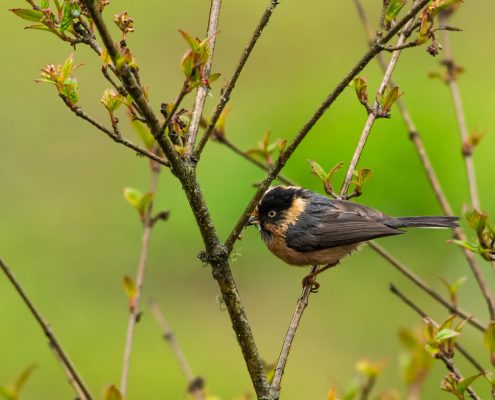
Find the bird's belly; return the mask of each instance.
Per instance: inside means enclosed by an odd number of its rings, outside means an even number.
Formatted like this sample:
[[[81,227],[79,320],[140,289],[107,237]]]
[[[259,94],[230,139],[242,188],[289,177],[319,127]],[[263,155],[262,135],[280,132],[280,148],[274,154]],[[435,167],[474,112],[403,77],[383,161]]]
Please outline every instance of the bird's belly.
[[[309,252],[298,252],[288,247],[285,243],[283,239],[273,236],[265,242],[270,251],[279,258],[291,265],[301,266],[316,265],[336,264],[343,258],[359,247],[363,243],[357,243]]]

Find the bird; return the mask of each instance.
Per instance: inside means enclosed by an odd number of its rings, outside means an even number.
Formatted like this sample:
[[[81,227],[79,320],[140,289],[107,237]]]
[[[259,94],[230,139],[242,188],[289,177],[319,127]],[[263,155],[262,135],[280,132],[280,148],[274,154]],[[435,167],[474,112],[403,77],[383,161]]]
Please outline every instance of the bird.
[[[458,216],[428,216],[392,217],[376,209],[346,200],[334,199],[301,187],[280,185],[270,187],[263,195],[246,224],[257,226],[263,240],[270,251],[276,256],[288,264],[298,266],[324,266],[305,276],[302,282],[303,286],[310,284],[313,291],[318,291],[319,285],[315,280],[317,275],[327,269],[336,265],[347,256],[370,240],[382,237],[398,235],[406,232],[401,228],[458,228]]]

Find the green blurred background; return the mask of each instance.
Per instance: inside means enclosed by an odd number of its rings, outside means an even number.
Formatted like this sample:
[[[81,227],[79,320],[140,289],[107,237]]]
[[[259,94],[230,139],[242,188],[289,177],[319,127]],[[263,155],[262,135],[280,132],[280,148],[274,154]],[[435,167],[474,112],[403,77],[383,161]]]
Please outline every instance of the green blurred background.
[[[26,6],[26,2],[8,0],[0,13],[3,59],[0,77],[2,92],[0,151],[0,252],[46,317],[96,395],[109,383],[119,384],[128,311],[121,283],[123,275],[134,276],[140,247],[141,228],[134,211],[122,200],[123,187],[149,188],[148,163],[75,117],[63,105],[52,87],[33,83],[46,63],[62,63],[72,49],[44,32],[22,30],[26,24],[5,9]],[[352,2],[316,0],[309,3],[282,1],[253,53],[233,95],[226,129],[230,139],[244,149],[254,147],[267,129],[276,138],[291,138],[366,49],[364,34]],[[283,386],[283,399],[325,399],[330,385],[344,389],[355,375],[354,364],[360,359],[387,360],[388,365],[377,387],[403,389],[398,364],[398,327],[420,327],[420,319],[388,292],[389,281],[396,284],[439,320],[447,314],[368,248],[321,277],[322,289],[310,301],[289,360]],[[172,210],[169,222],[159,224],[153,233],[143,299],[155,297],[161,305],[196,373],[204,376],[211,392],[227,400],[253,390],[226,312],[217,303],[218,290],[208,267],[203,267],[195,255],[202,249],[199,234],[178,183],[165,170],[161,175],[157,200],[158,208]],[[173,101],[183,79],[178,64],[186,46],[177,29],[204,37],[209,6],[208,1],[113,1],[106,12],[107,18],[124,9],[134,18],[136,31],[127,42],[138,60],[155,109],[164,101]],[[465,31],[452,35],[455,57],[467,69],[460,82],[469,128],[488,132],[475,156],[482,207],[495,216],[493,175],[495,71],[493,15],[495,4],[488,0],[465,3],[452,23]],[[433,59],[422,47],[402,54],[395,75],[448,196],[458,214],[468,199],[457,129],[447,86],[427,78],[428,71],[438,70],[442,55]],[[289,267],[271,256],[253,228],[238,242],[233,270],[262,356],[268,361],[275,361],[299,292],[304,269]],[[440,213],[399,114],[394,108],[392,120],[377,121],[359,166],[372,168],[374,174],[359,201],[397,216]],[[0,277],[0,385],[10,382],[29,363],[39,364],[22,397],[29,400],[75,398],[37,325],[6,280]],[[309,173],[308,158],[315,159],[326,168],[350,159],[366,117],[352,90],[347,90],[318,123],[283,172],[307,188],[320,190],[318,181]],[[403,237],[379,240],[386,247],[439,290],[444,290],[438,277],[470,277],[460,296],[464,307],[486,321],[486,308],[460,251],[449,243],[447,231],[416,230]],[[216,143],[208,144],[199,171],[205,195],[221,236],[225,238],[254,191],[251,184],[262,179],[263,173]],[[128,393],[128,399],[186,399],[186,382],[147,308],[136,333]],[[229,77],[268,0],[243,2],[224,1],[213,69]],[[90,113],[105,121],[105,112],[99,100],[106,85],[99,71],[101,61],[82,45],[76,50],[75,61],[86,65],[78,71],[82,106]],[[445,370],[437,363],[425,386],[424,399],[446,399],[451,397],[437,388]],[[486,364],[480,334],[467,327],[462,342]],[[382,76],[376,64],[372,62],[363,74],[369,78],[370,93],[375,91]],[[215,84],[206,109],[208,116],[219,97],[220,83]],[[364,1],[374,23],[380,2]],[[493,289],[495,280],[487,264],[481,263]],[[459,364],[468,375],[474,371],[460,359]],[[478,385],[481,395],[489,392],[484,381]],[[123,132],[135,140],[130,128]]]

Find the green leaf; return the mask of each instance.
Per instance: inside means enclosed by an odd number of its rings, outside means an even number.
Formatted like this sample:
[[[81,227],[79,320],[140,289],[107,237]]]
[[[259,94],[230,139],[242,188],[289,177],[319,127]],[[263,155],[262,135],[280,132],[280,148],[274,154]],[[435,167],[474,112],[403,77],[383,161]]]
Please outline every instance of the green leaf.
[[[45,25],[37,24],[35,25],[30,25],[25,27],[24,29],[28,29],[41,30],[51,32],[53,31],[48,27]]]
[[[444,341],[460,335],[460,333],[455,330],[449,328],[445,328],[437,332],[437,333],[434,338],[435,341],[440,342],[440,343]]]
[[[403,93],[399,93],[399,87],[396,86],[391,88],[387,86],[382,96],[380,96],[380,105],[382,114],[389,114],[390,111],[392,106],[395,102]]]
[[[194,70],[195,68],[195,59],[194,55],[192,51],[187,51],[181,60],[180,66],[182,70],[187,78],[191,78]]]
[[[118,388],[114,385],[110,385],[106,390],[104,394],[104,400],[123,400],[123,397],[121,393]]]
[[[463,395],[467,389],[475,380],[484,375],[484,373],[478,373],[478,374],[459,380],[458,385],[456,389],[456,393],[459,395]]]
[[[495,321],[492,321],[488,326],[484,334],[484,344],[487,350],[489,351],[490,355],[490,360],[493,366],[495,366]]]
[[[389,4],[385,13],[385,21],[387,29],[389,29],[391,23],[397,16],[401,10],[405,5],[407,1],[408,0],[391,0]]]
[[[31,9],[23,9],[18,8],[9,10],[12,12],[22,19],[34,22],[41,22],[43,15],[44,14],[40,11]]]
[[[311,173],[318,177],[322,182],[325,182],[327,175],[327,174],[325,171],[316,161],[308,159],[309,164],[310,162],[311,168]]]
[[[139,190],[132,188],[125,188],[124,191],[124,196],[125,198],[134,208],[139,209],[139,206],[141,199],[143,195]]]
[[[357,77],[353,79],[349,85],[353,88],[354,88],[358,99],[362,104],[367,104],[368,100],[368,93],[367,91],[368,87],[367,78],[365,77]]]
[[[199,44],[197,40],[196,40],[186,32],[182,30],[178,29],[179,32],[189,45],[192,51],[196,53],[197,52],[199,51]]]
[[[136,305],[136,301],[138,290],[134,281],[128,276],[124,276],[123,281],[123,287],[126,294],[128,298],[129,308],[129,310],[133,311],[135,309]]]
[[[43,9],[47,9],[49,6],[49,0],[42,0],[40,4],[40,8]]]
[[[73,3],[69,0],[65,0],[64,3],[62,21],[61,19],[60,31],[63,32],[65,31],[71,26],[72,22],[72,17]]]
[[[208,80],[210,84],[216,81],[221,75],[220,73],[213,73],[209,76]]]
[[[113,88],[109,88],[111,89],[106,89],[103,93],[101,100],[101,102],[109,112],[111,114],[123,104],[125,100],[125,98]]]
[[[140,121],[131,117],[131,124],[134,129],[134,130],[141,140],[147,150],[151,150],[152,149],[155,142],[155,140],[148,128],[147,125]]]

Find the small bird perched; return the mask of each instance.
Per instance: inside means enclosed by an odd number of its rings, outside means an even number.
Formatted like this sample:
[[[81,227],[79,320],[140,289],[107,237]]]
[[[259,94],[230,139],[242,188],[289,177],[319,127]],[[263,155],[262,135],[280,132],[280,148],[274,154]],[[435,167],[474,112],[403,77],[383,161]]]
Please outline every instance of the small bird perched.
[[[315,281],[315,276],[324,270],[336,265],[343,258],[371,239],[405,233],[401,228],[417,227],[434,228],[452,228],[458,226],[458,217],[444,216],[419,216],[394,218],[375,209],[348,201],[332,199],[303,188],[290,186],[273,186],[266,191],[247,224],[257,226],[265,243],[271,252],[288,264],[300,266],[319,265],[326,266],[303,278],[303,286],[310,283],[316,290],[319,286]]]

